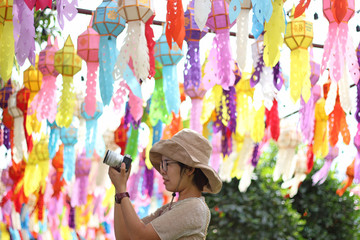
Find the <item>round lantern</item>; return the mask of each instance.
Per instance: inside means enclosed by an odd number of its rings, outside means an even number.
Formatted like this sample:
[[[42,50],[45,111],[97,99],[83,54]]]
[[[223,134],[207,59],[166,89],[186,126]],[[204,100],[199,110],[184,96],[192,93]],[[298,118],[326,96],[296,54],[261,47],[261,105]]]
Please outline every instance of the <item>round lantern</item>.
[[[15,48],[14,44],[15,42],[13,32],[13,13],[12,15],[13,9],[13,0],[2,0],[0,3],[0,23],[2,26],[2,32],[0,35],[0,74],[1,78],[5,81],[10,79],[12,71],[14,61],[15,53]]]
[[[69,127],[73,119],[74,108],[75,104],[75,93],[72,86],[73,82],[73,77],[76,73],[80,71],[82,64],[82,60],[77,54],[70,36],[68,36],[63,48],[55,53],[55,62],[54,64],[56,71],[63,75],[63,83],[62,94],[60,100],[58,104],[58,111],[56,115],[56,122],[59,127]]]
[[[208,17],[206,25],[213,31],[216,33],[215,37],[213,41],[213,45],[210,51],[209,60],[204,79],[205,88],[209,89],[216,84],[221,85],[226,91],[231,86],[233,86],[235,79],[234,74],[232,74],[233,68],[233,61],[231,52],[230,47],[230,29],[236,22],[230,23],[228,10],[229,6],[225,0],[214,0],[212,2],[211,11]]]
[[[152,17],[153,13],[153,4],[152,0],[120,0],[119,3],[119,12],[120,16],[124,18],[127,22],[127,35],[122,46],[116,63],[119,73],[124,74],[126,68],[129,63],[130,58],[132,59],[134,74],[137,79],[146,79],[149,75],[150,65],[148,52],[147,41],[145,35],[145,23]]]
[[[156,41],[155,50],[155,59],[160,62],[163,66],[163,73],[162,71],[163,77],[164,85],[165,100],[167,107],[169,113],[174,112],[175,114],[179,114],[180,102],[180,98],[179,85],[177,77],[177,73],[176,64],[180,61],[183,56],[182,52],[174,41],[173,43],[173,47],[170,49],[167,42],[165,34],[165,27],[163,27],[163,32],[159,39]]]
[[[200,55],[199,42],[203,36],[207,33],[207,29],[205,30],[200,30],[195,21],[194,14],[194,0],[189,3],[186,13],[185,11],[185,39],[188,45],[188,49],[186,57],[184,75],[184,84],[185,90],[190,87],[194,86],[195,88],[199,87],[201,80],[201,70]]]
[[[8,100],[10,96],[13,92],[12,84],[10,79],[2,89],[0,89],[0,106],[3,110],[4,109],[8,106]]]
[[[62,127],[60,130],[60,138],[61,140],[64,145],[64,171],[63,176],[66,182],[72,181],[71,180],[75,173],[75,157],[76,159],[74,146],[78,141],[78,132],[79,120],[77,117],[73,117],[73,119],[70,125],[66,128]]]
[[[46,119],[51,122],[54,122],[56,115],[57,110],[56,93],[56,78],[59,73],[56,70],[54,64],[55,53],[59,50],[58,45],[57,39],[56,37],[53,44],[52,44],[50,35],[48,39],[46,48],[40,52],[39,57],[39,62],[38,67],[43,75],[42,85],[40,90],[38,94],[38,102],[37,106],[32,107],[36,110],[38,120]]]
[[[103,103],[98,101],[95,106],[96,108],[94,113],[93,116],[88,115],[85,109],[86,105],[84,101],[81,105],[81,115],[86,121],[86,141],[85,145],[86,149],[86,157],[90,158],[93,154],[96,140],[97,130],[97,122],[98,118],[102,115],[103,111]]]
[[[93,29],[100,34],[99,57],[99,78],[100,80],[99,85],[100,89],[101,97],[105,106],[110,103],[113,93],[113,84],[114,80],[112,74],[115,65],[117,52],[116,45],[116,39],[119,34],[124,30],[126,22],[117,12],[118,10],[118,6],[116,2],[112,0],[104,0],[96,9],[94,13],[93,25]]]
[[[85,31],[78,37],[77,42],[78,49],[77,52],[82,59],[86,61],[87,65],[86,97],[85,98],[85,110],[88,115],[93,116],[96,110],[96,82],[97,74],[96,72],[98,68],[99,64],[99,51],[100,35],[90,26],[88,26],[86,31]]]
[[[284,40],[287,46],[290,48],[291,52],[290,61],[291,59],[290,76],[290,93],[293,101],[295,102],[299,99],[301,94],[306,103],[309,99],[311,94],[310,90],[311,86],[310,79],[311,72],[310,65],[309,53],[307,49],[311,45],[313,38],[313,24],[310,22],[305,20],[303,14],[300,18],[293,19],[294,7],[292,11],[291,21],[287,23],[286,30]]]

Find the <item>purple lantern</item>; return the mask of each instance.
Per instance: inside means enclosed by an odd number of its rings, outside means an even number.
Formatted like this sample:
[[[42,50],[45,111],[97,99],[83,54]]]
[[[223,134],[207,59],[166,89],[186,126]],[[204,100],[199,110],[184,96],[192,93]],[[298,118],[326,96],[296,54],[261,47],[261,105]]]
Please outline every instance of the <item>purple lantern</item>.
[[[208,32],[206,28],[202,31],[200,30],[195,21],[194,14],[194,0],[189,3],[186,13],[185,11],[185,33],[186,31],[185,39],[188,45],[188,49],[185,62],[184,79],[184,83],[185,91],[190,87],[195,87],[196,90],[199,87],[201,79],[201,67],[199,53],[199,42],[202,37]]]
[[[75,173],[76,179],[74,188],[75,192],[72,197],[71,202],[71,206],[76,206],[83,205],[87,203],[87,196],[88,180],[88,176],[90,172],[92,161],[91,163],[91,159],[86,157],[86,152],[84,151],[77,157],[76,164]]]
[[[229,4],[224,0],[213,0],[210,13],[206,24],[210,29],[216,33],[216,35],[214,39],[212,48],[210,52],[208,65],[209,65],[206,69],[205,82],[204,82],[207,89],[211,88],[215,84],[223,85],[221,86],[226,90],[228,90],[230,86],[233,86],[235,81],[235,77],[233,73],[233,61],[231,53],[229,36],[230,34],[230,29],[236,22],[230,23],[229,16]]]

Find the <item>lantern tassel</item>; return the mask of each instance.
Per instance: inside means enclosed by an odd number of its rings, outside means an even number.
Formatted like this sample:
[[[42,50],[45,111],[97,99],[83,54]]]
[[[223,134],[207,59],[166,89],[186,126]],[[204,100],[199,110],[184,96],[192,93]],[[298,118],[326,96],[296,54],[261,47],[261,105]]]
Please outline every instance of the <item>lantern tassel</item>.
[[[316,103],[315,108],[315,124],[314,139],[313,150],[316,157],[324,157],[328,154],[329,150],[328,136],[327,127],[327,123],[328,117],[325,112],[325,99],[322,98]]]
[[[93,155],[95,146],[97,129],[97,119],[86,120],[86,157],[90,157]]]
[[[217,39],[217,51],[218,49],[217,62],[219,71],[218,76],[220,80],[220,82],[224,90],[228,90],[230,86],[233,86],[235,81],[235,75],[233,74],[233,70],[232,68],[233,64],[233,60],[231,54],[229,34],[229,29],[225,30],[227,31],[220,32],[216,34],[215,39]]]
[[[64,169],[63,176],[66,182],[70,182],[72,178],[75,174],[75,151],[74,146],[70,145],[65,145],[64,148]]]
[[[27,146],[26,142],[24,129],[23,124],[23,117],[15,117],[14,120],[14,144],[15,142],[14,151],[14,158],[13,158],[16,163],[18,163],[23,160],[23,158],[27,159]]]
[[[113,94],[113,84],[114,80],[112,74],[116,60],[117,53],[116,44],[116,38],[109,36],[104,36],[106,37],[100,36],[99,59],[99,66],[100,64],[99,77],[100,81],[99,82],[100,91],[102,100],[104,105],[109,105]]]
[[[347,64],[351,78],[352,78],[354,83],[357,84],[360,78],[360,69],[359,71],[360,66],[359,65],[357,56],[355,51],[354,50],[353,41],[351,35],[347,35],[347,40],[345,44],[345,52],[342,53],[346,53],[345,55]],[[340,32],[342,32],[342,29],[345,24],[348,29],[348,25],[345,23],[341,22],[339,26],[340,26]],[[340,35],[340,40],[344,38],[343,34]],[[344,70],[345,72],[347,71],[345,70]]]
[[[12,21],[5,21],[5,22],[0,28],[0,32],[2,32],[0,40],[0,75],[3,80],[6,81],[11,78],[11,76],[14,60],[13,62],[15,55],[15,45],[14,47],[15,42],[13,32],[14,28],[13,23]]]
[[[118,89],[114,95],[112,99],[114,104],[114,109],[118,111],[125,108],[124,107],[125,105],[123,104],[127,101],[128,91],[128,87],[125,80],[123,79],[124,80],[120,80],[119,84],[119,88]]]
[[[177,115],[179,113],[180,105],[180,96],[179,85],[176,75],[177,77],[177,72],[176,65],[170,65],[166,66],[163,66],[163,76],[164,86],[163,84],[165,96],[165,100],[167,107],[169,113],[173,112]]]
[[[74,108],[76,103],[75,102],[76,99],[74,90],[73,81],[73,77],[64,75],[63,78],[63,86],[62,93],[60,101],[58,105],[58,111],[56,117],[56,124],[60,127],[65,127],[65,128],[69,127],[73,119]]]
[[[202,109],[202,99],[196,98],[192,98],[191,101],[192,105],[191,109],[190,128],[200,133],[202,133],[202,126],[200,120]]]
[[[265,65],[269,67],[273,67],[279,62],[280,56],[280,49],[284,42],[284,38],[283,37],[285,33],[285,19],[283,7],[283,0],[276,0],[272,2],[273,10],[271,17],[269,21],[265,23],[264,28],[265,33],[264,34],[264,59]]]
[[[38,120],[41,121],[46,118],[49,122],[53,122],[55,121],[57,109],[56,94],[57,87],[56,86],[56,77],[51,75],[46,75],[43,77],[41,89],[38,93],[39,99],[38,104],[36,107],[33,100],[33,102],[31,102],[31,107],[36,110],[36,115]]]
[[[305,102],[309,101],[310,95],[310,87],[311,89],[310,74],[309,53],[307,49],[299,48],[291,51],[291,66],[290,70],[291,74],[290,88],[290,92],[293,102],[297,102],[302,94]]]
[[[186,90],[189,86],[194,86],[196,90],[197,89],[199,88],[201,80],[201,67],[199,51],[199,41],[188,41],[188,49],[186,57],[185,64],[184,69],[185,67],[184,76],[184,86]]]
[[[94,114],[96,110],[96,80],[97,76],[96,72],[99,66],[99,62],[87,62],[87,75],[86,88],[85,105],[85,109],[86,113],[90,116],[94,116]]]
[[[244,70],[246,63],[247,58],[244,56],[247,56],[248,40],[249,29],[248,25],[249,17],[249,10],[247,9],[242,9],[239,14],[239,15],[237,19],[237,35],[236,33],[237,40],[236,38],[237,46],[237,62],[241,70]]]

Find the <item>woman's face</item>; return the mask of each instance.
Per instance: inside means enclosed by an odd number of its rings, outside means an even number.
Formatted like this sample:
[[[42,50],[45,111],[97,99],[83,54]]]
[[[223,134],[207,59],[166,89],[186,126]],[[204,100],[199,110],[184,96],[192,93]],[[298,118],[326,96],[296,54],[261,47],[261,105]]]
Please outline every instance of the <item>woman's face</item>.
[[[180,174],[181,168],[179,164],[175,161],[170,159],[170,158],[163,156],[162,157],[162,161],[160,164],[160,173],[162,176],[165,187],[168,191],[172,192],[176,191],[180,180]]]

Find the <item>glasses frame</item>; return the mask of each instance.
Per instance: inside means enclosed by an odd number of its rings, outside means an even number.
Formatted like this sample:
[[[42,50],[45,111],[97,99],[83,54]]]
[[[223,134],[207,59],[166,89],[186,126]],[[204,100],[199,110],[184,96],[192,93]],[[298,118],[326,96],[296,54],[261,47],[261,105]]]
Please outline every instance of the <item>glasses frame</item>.
[[[166,160],[161,160],[160,163],[160,170],[165,171],[163,172],[167,172],[168,170],[168,165],[173,164],[177,164],[178,162],[173,160],[165,159]]]

